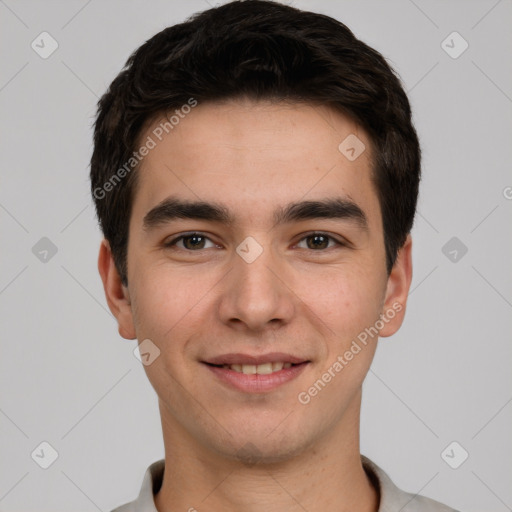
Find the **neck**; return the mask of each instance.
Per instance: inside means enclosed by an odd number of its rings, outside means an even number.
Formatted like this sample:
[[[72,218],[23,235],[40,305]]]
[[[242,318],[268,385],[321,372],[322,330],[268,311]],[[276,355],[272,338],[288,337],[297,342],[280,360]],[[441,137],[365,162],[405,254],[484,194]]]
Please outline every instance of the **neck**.
[[[279,462],[247,464],[233,459],[227,459],[197,443],[161,410],[165,450],[165,470],[161,488],[154,498],[158,512],[172,512],[176,510],[202,510],[230,512],[280,512],[284,510],[292,512],[335,512],[378,512],[379,496],[363,469],[359,448],[359,418],[361,397],[360,392],[345,411],[342,419],[323,437],[299,454]]]

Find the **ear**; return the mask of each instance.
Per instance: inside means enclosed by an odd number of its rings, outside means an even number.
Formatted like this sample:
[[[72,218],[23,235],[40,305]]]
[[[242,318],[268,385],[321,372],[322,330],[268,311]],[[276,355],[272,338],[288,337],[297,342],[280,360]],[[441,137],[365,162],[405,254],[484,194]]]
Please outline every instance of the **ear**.
[[[112,313],[117,320],[119,333],[123,338],[132,340],[136,338],[130,299],[128,289],[121,283],[121,279],[114,262],[113,256],[108,241],[104,238],[100,247],[98,262],[98,269],[102,280],[106,298],[109,308]]]
[[[404,244],[397,254],[397,258],[388,278],[386,292],[383,307],[381,313],[381,317],[384,321],[384,326],[379,333],[379,337],[387,337],[393,335],[401,326],[405,316],[406,304],[412,277],[412,239],[410,233]]]

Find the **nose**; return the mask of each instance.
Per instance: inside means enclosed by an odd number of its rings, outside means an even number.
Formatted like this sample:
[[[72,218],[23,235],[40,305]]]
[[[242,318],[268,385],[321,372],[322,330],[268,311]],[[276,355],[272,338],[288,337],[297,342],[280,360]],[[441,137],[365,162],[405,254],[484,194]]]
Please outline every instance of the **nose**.
[[[283,263],[278,261],[278,257],[267,247],[262,252],[254,261],[246,260],[237,254],[233,255],[233,266],[223,282],[222,294],[219,306],[219,312],[222,322],[241,331],[259,331],[270,330],[289,323],[295,312],[294,294],[287,281]]]

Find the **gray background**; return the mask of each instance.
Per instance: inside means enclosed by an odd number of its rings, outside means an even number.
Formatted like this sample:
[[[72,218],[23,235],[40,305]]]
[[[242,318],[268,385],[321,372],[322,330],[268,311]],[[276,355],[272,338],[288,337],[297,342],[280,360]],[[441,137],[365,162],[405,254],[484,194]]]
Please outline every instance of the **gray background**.
[[[1,369],[0,426],[0,509],[12,511],[106,511],[137,496],[146,466],[164,455],[156,396],[133,352],[137,341],[123,341],[107,308],[96,266],[100,236],[89,195],[88,167],[91,151],[91,128],[96,102],[134,49],[159,30],[209,6],[206,1],[27,1],[0,0],[1,52],[0,106],[2,115],[0,213],[2,244],[0,274]],[[414,277],[405,324],[393,338],[382,339],[364,390],[362,421],[362,451],[387,471],[399,487],[443,501],[463,511],[512,511],[511,366],[512,239],[510,231],[512,212],[512,138],[511,1],[294,1],[292,5],[332,15],[347,24],[358,36],[384,54],[400,74],[409,93],[423,149],[423,179],[417,220],[413,232]],[[30,47],[43,30],[49,32],[60,47],[45,60]],[[441,43],[456,30],[470,46],[459,58],[451,58]],[[31,456],[35,449],[41,460],[50,453],[39,446],[44,440],[54,447],[59,457],[48,469],[42,469]],[[449,457],[452,464],[460,461],[463,448],[470,456],[458,469],[452,469],[440,455],[453,440],[459,443]],[[461,50],[461,39],[447,39],[452,52]],[[53,256],[49,245],[46,236],[58,250]],[[454,236],[456,245],[442,248]],[[469,250],[462,257],[461,243]]]

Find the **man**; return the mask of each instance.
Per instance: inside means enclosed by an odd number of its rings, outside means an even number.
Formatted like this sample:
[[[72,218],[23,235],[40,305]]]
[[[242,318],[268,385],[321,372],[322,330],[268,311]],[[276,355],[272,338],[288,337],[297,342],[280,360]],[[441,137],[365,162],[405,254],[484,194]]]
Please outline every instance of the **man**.
[[[92,191],[104,237],[98,263],[108,303],[124,339],[138,339],[145,371],[158,396],[166,458],[149,466],[138,499],[116,511],[337,511],[380,512],[453,510],[433,500],[399,491],[383,470],[359,453],[359,427],[362,383],[373,359],[378,338],[393,335],[403,322],[412,273],[411,234],[420,178],[420,150],[407,99],[399,80],[381,55],[355,38],[348,28],[333,18],[266,1],[234,2],[197,14],[186,22],[163,30],[138,49],[99,102],[91,164]]]

